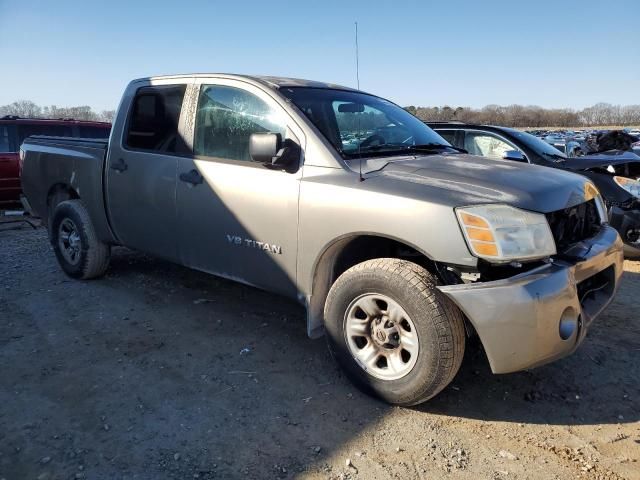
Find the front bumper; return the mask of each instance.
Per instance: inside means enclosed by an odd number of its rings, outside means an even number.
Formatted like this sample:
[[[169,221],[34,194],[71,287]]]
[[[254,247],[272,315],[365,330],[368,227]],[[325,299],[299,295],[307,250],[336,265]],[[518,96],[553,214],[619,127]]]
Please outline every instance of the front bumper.
[[[550,263],[504,280],[437,287],[462,310],[477,331],[487,355],[493,373],[508,373],[544,364],[572,353],[584,339],[589,325],[613,299],[623,272],[623,244],[615,229],[605,225],[598,235],[573,247],[570,255],[581,260],[567,260],[555,259]]]

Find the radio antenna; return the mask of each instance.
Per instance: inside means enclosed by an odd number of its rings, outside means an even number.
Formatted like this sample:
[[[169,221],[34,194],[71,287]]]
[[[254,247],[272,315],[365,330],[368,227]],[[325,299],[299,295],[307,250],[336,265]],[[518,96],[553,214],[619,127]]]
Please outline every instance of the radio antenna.
[[[358,33],[358,23],[356,20],[355,25],[355,45],[356,67],[356,71],[357,89],[360,90],[359,73],[359,56]],[[358,139],[358,148],[359,170],[359,181],[363,183],[364,179],[362,173],[362,168],[361,145],[361,139]],[[361,135],[360,124],[360,117],[359,113],[354,113],[357,115],[358,133],[359,137]]]
[[[356,20],[355,25],[355,36],[356,58],[356,71],[357,83],[357,87],[358,91],[360,89],[359,76],[359,55],[358,34],[358,23]]]

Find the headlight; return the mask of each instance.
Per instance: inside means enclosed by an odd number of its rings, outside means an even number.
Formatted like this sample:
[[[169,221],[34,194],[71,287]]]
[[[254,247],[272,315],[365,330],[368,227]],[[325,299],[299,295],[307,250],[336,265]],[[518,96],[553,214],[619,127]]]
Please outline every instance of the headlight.
[[[586,182],[584,186],[585,198],[587,200],[594,200],[600,219],[600,224],[608,223],[608,216],[607,212],[606,205],[599,191],[595,185],[590,182]]]
[[[460,208],[456,209],[457,217],[471,252],[476,256],[495,263],[501,263],[519,260],[532,260],[548,257],[556,254],[556,246],[547,220],[544,215],[518,209],[507,205],[493,204]]]
[[[640,198],[640,181],[625,177],[615,176],[614,175],[613,179],[616,184],[625,190],[632,195],[636,197]]]

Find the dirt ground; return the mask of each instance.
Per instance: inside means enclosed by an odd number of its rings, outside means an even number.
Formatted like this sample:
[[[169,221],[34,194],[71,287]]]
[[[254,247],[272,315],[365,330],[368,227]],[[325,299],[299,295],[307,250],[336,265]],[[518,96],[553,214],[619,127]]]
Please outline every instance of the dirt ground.
[[[446,478],[481,479],[640,479],[640,325],[638,314],[640,291],[640,263],[627,262],[624,283],[613,306],[595,323],[584,345],[573,356],[545,367],[512,375],[493,376],[478,345],[469,346],[461,371],[450,387],[432,401],[413,409],[391,407],[360,393],[344,378],[328,354],[323,342],[306,338],[303,308],[278,297],[123,249],[115,249],[109,274],[103,279],[80,283],[67,278],[58,267],[43,229],[0,229],[0,479],[212,479],[216,478],[283,479],[423,479]]]

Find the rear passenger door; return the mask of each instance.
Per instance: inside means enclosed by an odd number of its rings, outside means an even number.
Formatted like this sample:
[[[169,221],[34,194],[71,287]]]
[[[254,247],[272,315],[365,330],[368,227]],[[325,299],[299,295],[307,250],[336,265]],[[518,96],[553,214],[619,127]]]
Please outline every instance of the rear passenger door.
[[[178,156],[185,153],[181,127],[182,106],[188,79],[184,83],[176,82],[160,84],[143,83],[133,91],[127,91],[122,103],[130,107],[120,112],[116,124],[125,126],[119,129],[120,138],[112,138],[108,154],[106,177],[107,209],[112,227],[117,238],[123,245],[164,258],[172,260],[177,260],[176,189],[176,172]]]

